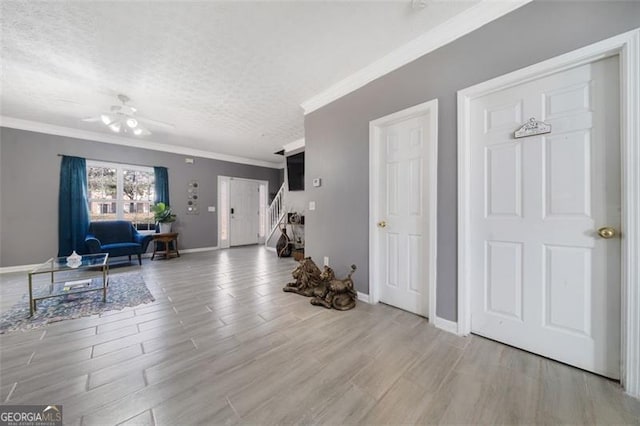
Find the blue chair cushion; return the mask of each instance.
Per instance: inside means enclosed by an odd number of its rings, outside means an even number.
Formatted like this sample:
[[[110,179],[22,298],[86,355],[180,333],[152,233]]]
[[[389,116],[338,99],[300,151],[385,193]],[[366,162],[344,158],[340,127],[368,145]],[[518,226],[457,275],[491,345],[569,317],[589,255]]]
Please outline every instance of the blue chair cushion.
[[[89,253],[108,253],[111,257],[139,255],[145,252],[153,236],[140,234],[129,221],[99,221],[90,223],[88,234],[85,239],[85,244]]]
[[[108,253],[112,257],[122,256],[134,254],[141,254],[142,245],[135,243],[113,243],[111,244],[106,244],[101,246],[101,251]]]

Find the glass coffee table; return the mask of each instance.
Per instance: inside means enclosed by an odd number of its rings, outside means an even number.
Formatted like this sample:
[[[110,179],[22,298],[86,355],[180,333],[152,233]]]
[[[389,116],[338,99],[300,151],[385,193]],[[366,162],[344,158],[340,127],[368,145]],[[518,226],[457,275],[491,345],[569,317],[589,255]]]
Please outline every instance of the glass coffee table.
[[[28,274],[29,280],[30,317],[36,310],[36,301],[45,299],[101,290],[103,294],[103,302],[106,302],[109,275],[108,254],[104,253],[83,255],[79,265],[68,266],[66,257],[59,257],[50,259],[33,270]],[[50,274],[51,278],[48,288],[42,288],[34,289],[33,277],[40,274]],[[67,272],[65,281],[56,281],[56,274]]]

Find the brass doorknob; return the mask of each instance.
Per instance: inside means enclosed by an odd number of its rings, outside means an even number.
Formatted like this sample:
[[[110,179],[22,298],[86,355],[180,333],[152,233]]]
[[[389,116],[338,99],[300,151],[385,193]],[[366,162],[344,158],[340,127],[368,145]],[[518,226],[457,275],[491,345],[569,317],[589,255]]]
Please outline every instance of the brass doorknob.
[[[381,228],[385,228],[387,224],[386,223],[385,221],[381,221],[377,223],[377,226]]]
[[[616,235],[616,231],[615,228],[609,227],[603,227],[599,229],[598,228],[598,233],[601,238],[608,239],[612,238]]]

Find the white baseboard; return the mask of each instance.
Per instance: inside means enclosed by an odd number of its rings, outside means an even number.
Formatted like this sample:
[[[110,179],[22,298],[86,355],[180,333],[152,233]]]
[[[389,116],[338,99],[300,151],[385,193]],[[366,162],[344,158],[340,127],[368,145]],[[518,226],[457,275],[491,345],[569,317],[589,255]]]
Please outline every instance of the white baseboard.
[[[361,293],[362,292],[357,292],[358,300],[359,300],[366,303],[371,303],[370,296],[369,294]]]
[[[0,267],[0,274],[16,272],[20,272],[29,271],[34,269],[38,266],[42,264],[43,263],[39,263],[35,264],[21,265],[14,266]]]
[[[215,246],[211,247],[207,247],[188,249],[183,249],[185,250],[180,249],[180,253],[193,253],[211,251],[218,250],[219,248],[218,246]]]
[[[435,327],[444,330],[444,331],[458,335],[458,323],[453,321],[447,320],[446,319],[435,316],[435,320],[433,323]]]

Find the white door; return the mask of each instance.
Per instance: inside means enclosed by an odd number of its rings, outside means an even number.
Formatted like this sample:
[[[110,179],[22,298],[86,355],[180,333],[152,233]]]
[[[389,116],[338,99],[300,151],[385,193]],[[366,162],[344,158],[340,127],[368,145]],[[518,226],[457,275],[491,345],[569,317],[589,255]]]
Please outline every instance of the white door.
[[[620,230],[621,187],[619,133],[619,97],[618,60],[616,56],[493,93],[471,101],[471,223],[472,332],[609,377],[619,378],[620,356],[620,238],[605,239],[597,233],[602,226]],[[516,139],[512,133],[532,116],[551,125],[552,133]]]
[[[425,192],[427,188],[427,178],[430,174],[425,165],[429,148],[431,131],[431,115],[427,114],[418,117],[410,118],[384,126],[380,128],[378,187],[379,195],[376,216],[377,225],[376,246],[378,263],[376,274],[380,301],[423,316],[428,316],[429,284],[428,256],[433,255],[429,250],[429,222],[429,195]]]
[[[230,246],[254,244],[258,243],[260,213],[259,200],[259,183],[254,181],[231,178],[230,183],[229,206],[230,236]]]

